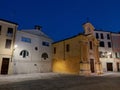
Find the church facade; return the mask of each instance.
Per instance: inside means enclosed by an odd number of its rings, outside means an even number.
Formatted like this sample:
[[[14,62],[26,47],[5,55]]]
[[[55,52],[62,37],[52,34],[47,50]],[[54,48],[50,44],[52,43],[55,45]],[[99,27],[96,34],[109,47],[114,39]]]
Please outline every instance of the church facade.
[[[33,73],[40,73],[51,72],[52,70],[51,71],[52,59],[52,41],[53,43],[52,39],[50,39],[47,35],[42,32],[40,27],[37,26],[35,29],[23,30],[17,31],[16,36],[15,45],[17,45],[17,49],[16,47],[14,51],[13,62],[13,70],[14,74]]]
[[[101,64],[99,58],[98,48],[99,44],[98,40],[96,39],[92,33],[94,31],[94,27],[89,23],[87,23],[83,24],[83,25],[85,32],[85,34],[79,34],[77,35],[63,40],[53,43],[53,64],[52,66],[53,72],[66,73],[73,74],[77,74],[90,75],[92,73],[100,74],[102,73],[102,69]]]

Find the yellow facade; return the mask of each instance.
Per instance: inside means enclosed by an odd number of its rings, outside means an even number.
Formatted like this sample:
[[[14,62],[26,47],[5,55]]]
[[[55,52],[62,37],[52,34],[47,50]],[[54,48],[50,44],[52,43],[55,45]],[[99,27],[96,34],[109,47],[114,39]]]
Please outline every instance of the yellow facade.
[[[12,58],[14,45],[15,37],[16,30],[17,28],[17,24],[15,23],[4,20],[0,20],[0,74],[11,74],[13,70],[12,69]],[[8,45],[6,46],[6,40],[10,40],[12,41],[8,41]],[[9,47],[9,44],[10,46],[10,48],[7,48],[5,47]],[[8,28],[10,28],[10,29],[8,32]],[[13,29],[12,31],[10,30]],[[11,46],[10,44],[11,43]]]
[[[97,40],[94,36],[90,34],[86,35],[80,34],[82,35],[78,35],[61,41],[53,43],[53,59],[52,68],[53,72],[65,73],[72,74],[81,74],[88,75],[92,73],[94,73],[98,74],[102,73],[101,68],[101,64],[99,60],[98,53],[98,46],[99,42]],[[91,42],[92,46],[90,44]],[[67,46],[68,44],[69,48]],[[68,51],[66,50],[69,49]]]

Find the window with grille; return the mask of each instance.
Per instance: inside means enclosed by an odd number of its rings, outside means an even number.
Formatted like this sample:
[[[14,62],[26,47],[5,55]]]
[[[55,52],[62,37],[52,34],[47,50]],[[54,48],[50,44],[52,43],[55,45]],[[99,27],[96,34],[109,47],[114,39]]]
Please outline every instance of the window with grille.
[[[28,55],[29,57],[29,52],[27,50],[23,50],[20,52],[20,56],[23,56],[21,57],[26,58]]]
[[[48,54],[47,53],[43,53],[41,57],[45,60],[48,58]]]

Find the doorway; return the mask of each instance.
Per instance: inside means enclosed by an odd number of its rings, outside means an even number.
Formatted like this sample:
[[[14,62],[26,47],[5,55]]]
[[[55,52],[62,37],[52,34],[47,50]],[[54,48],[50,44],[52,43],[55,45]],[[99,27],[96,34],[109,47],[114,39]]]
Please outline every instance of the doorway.
[[[91,73],[94,73],[95,72],[94,67],[94,59],[90,59],[90,65]]]
[[[113,71],[113,63],[107,63],[107,71]]]
[[[9,61],[9,58],[3,58],[2,61],[1,74],[8,74]]]
[[[119,64],[117,61],[117,71],[119,72],[120,71]]]

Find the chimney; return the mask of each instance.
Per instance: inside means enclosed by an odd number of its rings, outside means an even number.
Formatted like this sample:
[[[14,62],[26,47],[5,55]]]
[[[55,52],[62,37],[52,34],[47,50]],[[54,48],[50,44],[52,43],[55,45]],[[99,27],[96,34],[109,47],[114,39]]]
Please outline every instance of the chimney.
[[[35,26],[36,31],[37,30],[41,30],[42,26],[36,25]]]

